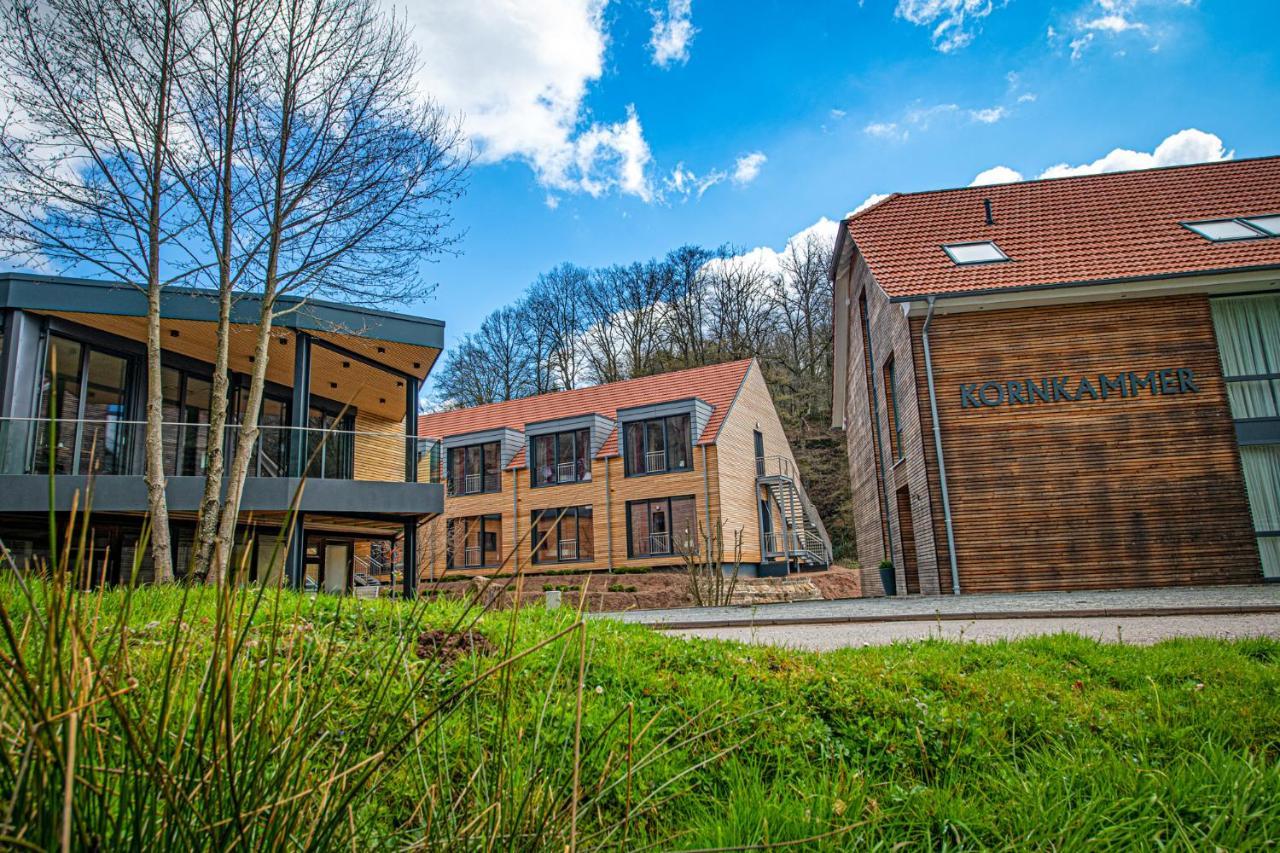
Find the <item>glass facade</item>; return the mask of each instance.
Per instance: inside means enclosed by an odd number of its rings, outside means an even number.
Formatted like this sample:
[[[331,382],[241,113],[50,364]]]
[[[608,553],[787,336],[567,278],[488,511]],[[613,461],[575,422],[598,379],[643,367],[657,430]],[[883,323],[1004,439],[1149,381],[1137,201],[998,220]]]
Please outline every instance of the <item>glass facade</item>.
[[[1265,578],[1280,579],[1280,295],[1264,294],[1212,299],[1211,309],[1232,416],[1236,420],[1242,466]]]

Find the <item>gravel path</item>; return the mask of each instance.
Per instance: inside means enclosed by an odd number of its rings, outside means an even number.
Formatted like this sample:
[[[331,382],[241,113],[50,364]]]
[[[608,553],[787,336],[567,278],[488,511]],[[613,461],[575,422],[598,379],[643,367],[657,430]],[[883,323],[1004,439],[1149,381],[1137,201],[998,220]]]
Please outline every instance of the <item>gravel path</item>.
[[[947,639],[985,642],[1065,632],[1070,632],[1108,642],[1121,642],[1145,645],[1174,637],[1195,636],[1235,639],[1262,636],[1280,638],[1280,613],[1199,616],[1173,616],[989,619],[969,621],[923,621],[782,625],[755,627],[728,627],[670,630],[668,634],[731,640],[821,651],[939,637]]]

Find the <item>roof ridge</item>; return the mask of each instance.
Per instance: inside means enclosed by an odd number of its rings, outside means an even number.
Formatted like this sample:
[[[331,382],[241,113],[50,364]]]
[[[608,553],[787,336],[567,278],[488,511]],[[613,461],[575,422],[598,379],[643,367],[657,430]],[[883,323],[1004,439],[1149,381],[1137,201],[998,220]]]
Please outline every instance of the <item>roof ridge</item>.
[[[431,418],[464,417],[463,412],[472,417],[495,412],[505,408],[516,410],[522,407],[569,395],[584,396],[651,380],[665,380],[699,372],[730,368],[741,365],[750,365],[755,357],[750,357],[691,367],[578,388],[566,389],[475,406],[419,414],[419,424]]]
[[[1256,157],[1236,158],[1192,163],[1157,166],[1092,173],[1031,178],[1015,181],[976,185],[970,185],[904,192],[894,192],[861,211],[853,217],[847,217],[846,222],[871,211],[894,199],[968,191],[988,191],[992,189],[1043,183],[1106,178],[1124,175],[1227,166],[1270,160],[1280,160],[1280,155],[1261,155]]]

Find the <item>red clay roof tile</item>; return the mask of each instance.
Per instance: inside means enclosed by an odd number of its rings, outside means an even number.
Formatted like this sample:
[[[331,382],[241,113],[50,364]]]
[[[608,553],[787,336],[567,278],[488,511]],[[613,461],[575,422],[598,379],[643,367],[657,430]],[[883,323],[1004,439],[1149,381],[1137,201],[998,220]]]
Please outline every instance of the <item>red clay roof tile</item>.
[[[848,232],[884,291],[892,298],[901,299],[1008,288],[1112,281],[1280,266],[1280,238],[1214,243],[1182,226],[1187,221],[1280,213],[1280,156],[1255,159],[897,195],[854,216],[847,223]],[[993,240],[1012,261],[957,267],[941,248],[942,244]],[[985,225],[983,199],[991,199],[995,225]]]
[[[707,444],[712,442],[752,363],[751,359],[736,361],[509,401],[419,416],[419,434],[425,437],[438,438],[503,427],[523,430],[527,423],[597,413],[616,420],[618,409],[695,397],[702,399],[713,407],[709,422],[698,443]],[[597,457],[617,454],[616,429],[606,440]],[[518,467],[523,464],[525,450],[520,450],[507,467]]]

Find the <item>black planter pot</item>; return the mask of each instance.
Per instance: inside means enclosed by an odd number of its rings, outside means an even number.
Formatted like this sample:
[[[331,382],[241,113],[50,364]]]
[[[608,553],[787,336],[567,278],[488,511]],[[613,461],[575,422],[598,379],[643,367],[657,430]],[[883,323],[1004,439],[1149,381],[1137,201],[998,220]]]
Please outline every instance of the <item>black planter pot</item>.
[[[891,597],[897,595],[896,578],[895,569],[892,567],[882,567],[880,570],[880,576],[885,595]]]

